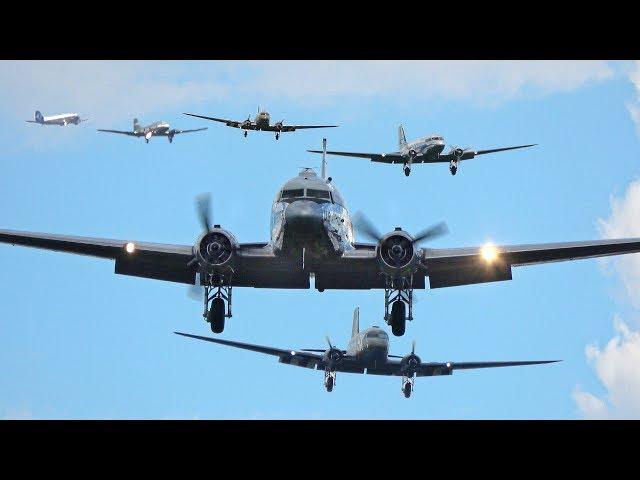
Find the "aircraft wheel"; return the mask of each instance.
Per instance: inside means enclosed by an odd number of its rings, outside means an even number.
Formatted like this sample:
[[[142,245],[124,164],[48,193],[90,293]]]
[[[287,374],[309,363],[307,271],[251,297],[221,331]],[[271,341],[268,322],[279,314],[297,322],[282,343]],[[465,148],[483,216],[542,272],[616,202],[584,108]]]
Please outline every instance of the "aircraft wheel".
[[[452,170],[451,168],[451,173],[452,175],[456,175],[457,171],[457,168],[453,168]]]
[[[411,384],[410,382],[406,382],[403,386],[403,387],[402,391],[405,397],[405,398],[409,398],[411,395]]]
[[[328,377],[326,383],[326,388],[327,392],[331,392],[333,390],[334,382],[333,377]]]
[[[406,323],[406,307],[404,301],[397,300],[392,304],[391,319],[392,333],[396,336],[400,336],[404,335],[405,331]]]
[[[408,168],[404,168],[404,172],[405,176],[409,176],[411,172],[411,169]]]
[[[247,137],[248,133],[246,130],[244,133],[244,137]]]
[[[208,314],[208,321],[210,322],[210,326],[213,333],[220,333],[224,330],[225,322],[225,307],[224,300],[220,298],[217,298],[211,301],[211,307]]]
[[[278,140],[279,139],[279,135],[278,132],[275,136],[275,139]]]

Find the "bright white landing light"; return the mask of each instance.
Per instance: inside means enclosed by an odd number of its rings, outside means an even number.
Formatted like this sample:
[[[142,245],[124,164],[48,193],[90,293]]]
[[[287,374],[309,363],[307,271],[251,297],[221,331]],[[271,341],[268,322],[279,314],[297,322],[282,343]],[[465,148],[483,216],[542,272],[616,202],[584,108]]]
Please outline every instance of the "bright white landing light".
[[[290,352],[292,356],[295,356],[296,354],[296,352],[292,350],[291,352]]]
[[[127,242],[125,246],[125,251],[130,254],[134,252],[135,250],[135,244],[132,242]]]
[[[498,251],[496,247],[492,244],[486,244],[480,248],[480,253],[482,257],[487,263],[491,263],[497,259],[498,255]]]

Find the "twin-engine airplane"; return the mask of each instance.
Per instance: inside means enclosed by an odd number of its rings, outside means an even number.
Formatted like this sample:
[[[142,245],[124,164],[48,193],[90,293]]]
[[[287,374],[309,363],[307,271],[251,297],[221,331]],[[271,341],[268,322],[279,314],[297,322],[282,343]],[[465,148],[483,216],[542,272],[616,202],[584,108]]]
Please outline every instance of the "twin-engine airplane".
[[[264,131],[275,132],[275,139],[278,140],[281,132],[292,132],[301,129],[330,128],[338,127],[335,125],[285,125],[283,120],[270,125],[270,116],[268,112],[262,111],[258,107],[257,114],[252,122],[249,115],[245,121],[238,121],[212,117],[188,113],[183,113],[186,115],[223,123],[230,127],[243,129],[245,138],[248,134],[248,130]]]
[[[185,130],[171,129],[169,123],[165,121],[158,121],[144,127],[140,126],[138,119],[133,119],[133,131],[126,131],[102,129],[98,129],[98,131],[103,132],[122,134],[137,137],[144,137],[146,143],[149,143],[150,138],[153,136],[166,136],[171,144],[172,143],[174,136],[178,134],[201,131],[208,129],[204,128]]]
[[[426,278],[431,289],[513,279],[511,267],[640,252],[640,238],[518,245],[489,245],[461,248],[421,248],[419,244],[445,233],[446,225],[438,224],[413,235],[398,227],[383,235],[362,215],[354,219],[355,226],[374,243],[356,243],[351,218],[343,197],[325,173],[324,158],[321,177],[307,167],[279,188],[271,207],[271,236],[268,242],[239,243],[231,232],[212,222],[208,198],[201,198],[198,204],[200,220],[204,230],[193,245],[183,245],[140,242],[129,239],[119,240],[5,230],[0,230],[0,242],[99,257],[115,260],[115,273],[203,286],[204,316],[215,334],[223,331],[226,318],[231,318],[232,287],[308,289],[313,278],[316,290],[335,289],[383,289],[385,302],[384,318],[396,336],[404,335],[406,320],[412,320],[413,290],[426,288]]]
[[[82,122],[87,121],[87,119],[81,119],[78,113],[68,113],[49,116],[45,116],[39,111],[35,111],[35,120],[26,120],[27,123],[35,123],[43,125],[52,125],[65,126],[69,124],[79,125]]]
[[[313,369],[324,370],[324,385],[328,393],[332,391],[336,383],[336,373],[341,372],[393,376],[402,376],[401,391],[405,397],[409,399],[414,387],[415,377],[450,375],[456,370],[476,369],[554,363],[560,360],[528,361],[459,362],[438,363],[434,362],[423,362],[415,352],[415,340],[409,354],[403,356],[389,355],[389,336],[376,325],[359,332],[359,309],[355,308],[353,317],[352,334],[346,351],[334,347],[327,336],[328,349],[307,349],[291,350],[207,337],[178,332],[173,333],[187,337],[275,356],[283,363]]]
[[[387,153],[371,153],[327,151],[327,154],[350,157],[368,158],[374,162],[394,164],[402,163],[404,172],[406,176],[410,175],[412,163],[449,163],[449,168],[452,175],[456,174],[460,161],[472,159],[476,156],[503,151],[532,147],[536,144],[498,148],[485,150],[474,150],[470,148],[461,148],[453,145],[447,154],[442,153],[445,147],[444,137],[437,135],[432,135],[420,138],[411,142],[407,142],[403,127],[399,125],[398,133],[399,151]],[[312,153],[324,153],[318,150],[306,150]]]

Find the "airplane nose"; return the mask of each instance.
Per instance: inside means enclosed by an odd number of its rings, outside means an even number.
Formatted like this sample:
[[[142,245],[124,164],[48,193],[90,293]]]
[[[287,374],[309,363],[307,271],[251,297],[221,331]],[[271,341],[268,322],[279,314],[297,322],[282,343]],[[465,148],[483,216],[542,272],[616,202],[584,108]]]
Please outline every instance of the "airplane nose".
[[[304,236],[316,233],[321,231],[323,227],[323,216],[321,206],[315,202],[304,200],[299,200],[293,202],[288,205],[285,211],[285,222],[288,228],[294,231],[299,235]]]

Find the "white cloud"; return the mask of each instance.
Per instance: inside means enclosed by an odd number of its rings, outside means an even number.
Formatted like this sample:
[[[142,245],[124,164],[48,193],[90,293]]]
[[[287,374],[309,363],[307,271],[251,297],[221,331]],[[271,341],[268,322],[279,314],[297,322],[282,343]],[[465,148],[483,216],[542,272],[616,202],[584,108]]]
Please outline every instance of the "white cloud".
[[[601,236],[605,238],[621,238],[640,237],[640,179],[631,182],[623,197],[612,196],[610,200],[611,213],[608,219],[598,219],[598,225]],[[621,280],[629,301],[636,308],[640,308],[640,261],[640,255],[636,254],[610,258],[604,262],[613,265]]]
[[[632,330],[616,316],[614,323],[615,335],[601,350],[598,346],[590,345],[586,347],[586,357],[595,370],[599,380],[606,389],[606,393],[602,398],[578,388],[574,392],[573,396],[581,413],[587,418],[640,418],[640,332]]]

